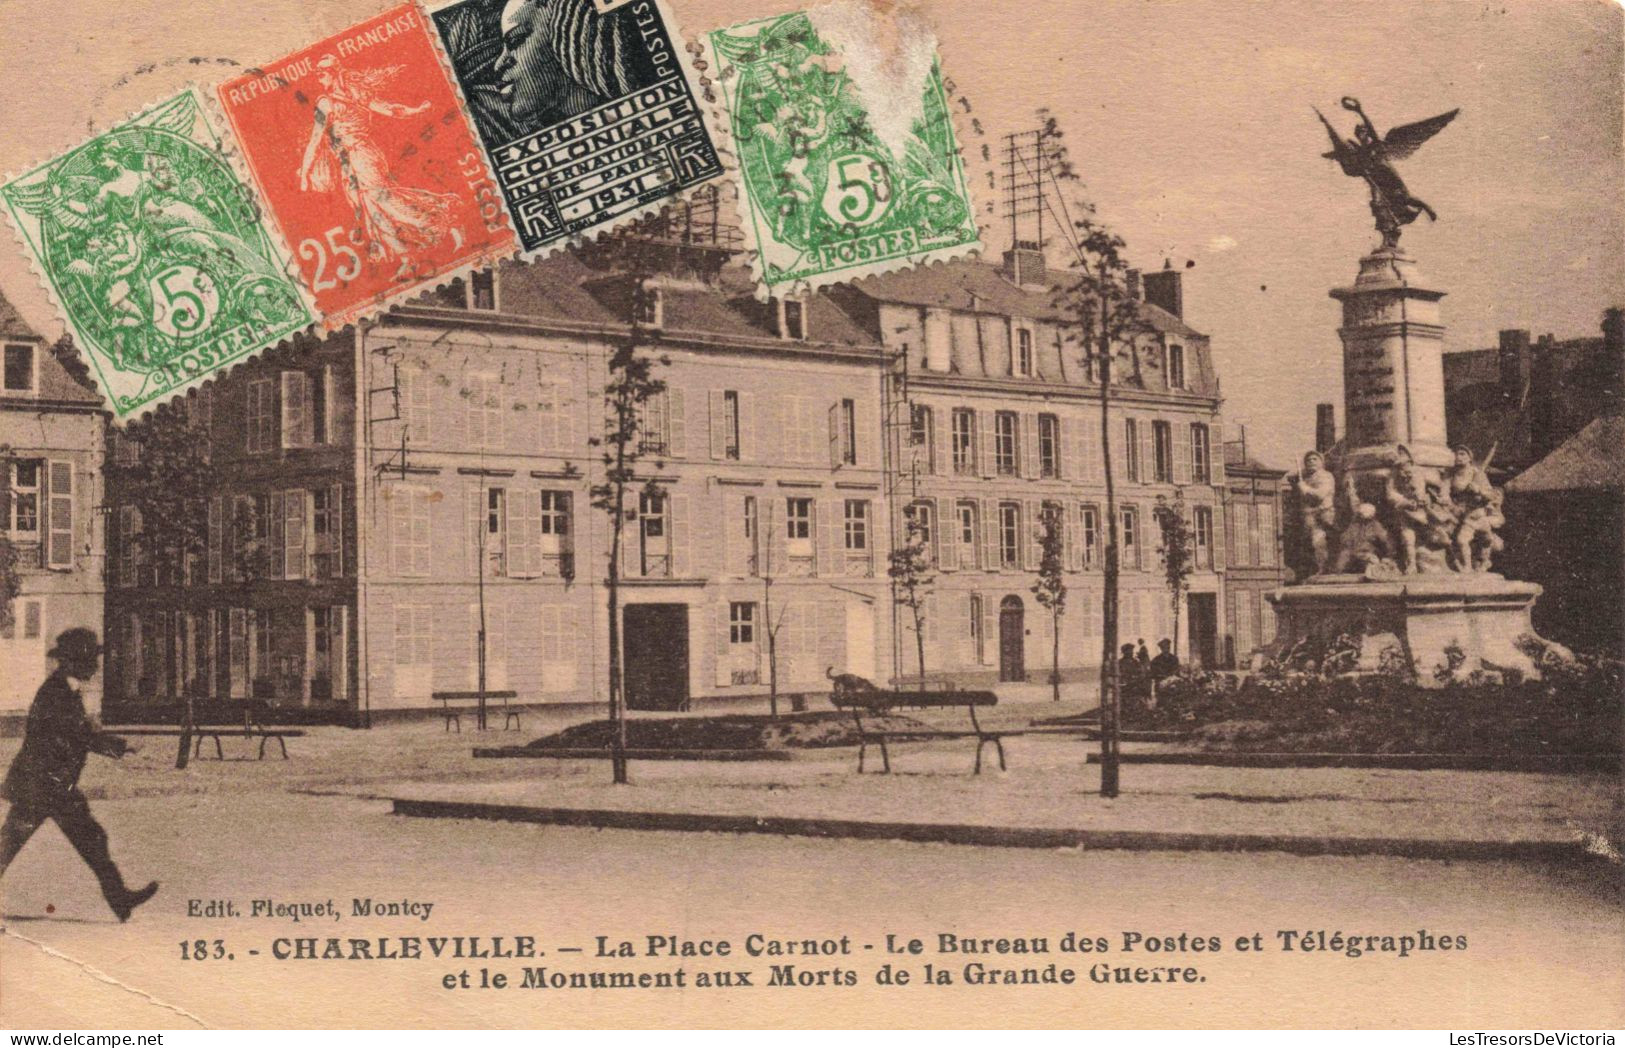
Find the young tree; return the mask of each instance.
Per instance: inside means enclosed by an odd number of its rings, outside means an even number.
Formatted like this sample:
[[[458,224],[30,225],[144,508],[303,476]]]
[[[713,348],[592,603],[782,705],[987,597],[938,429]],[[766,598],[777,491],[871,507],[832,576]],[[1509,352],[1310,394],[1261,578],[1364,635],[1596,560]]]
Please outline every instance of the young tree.
[[[0,521],[0,528],[6,529],[6,534],[0,534],[0,630],[14,627],[14,602],[21,589],[21,579],[17,569],[18,557],[17,551],[9,536],[11,520]],[[13,450],[9,445],[0,444],[0,511],[9,516],[12,512],[11,489]]]
[[[1120,539],[1112,454],[1111,411],[1116,366],[1123,365],[1131,379],[1139,377],[1138,340],[1149,331],[1130,286],[1125,241],[1097,219],[1094,205],[1065,190],[1078,188],[1081,182],[1067,155],[1061,130],[1054,119],[1041,110],[1043,141],[1050,152],[1050,170],[1062,188],[1057,195],[1066,215],[1076,211],[1066,235],[1071,255],[1071,279],[1057,289],[1057,307],[1073,321],[1067,338],[1079,346],[1086,371],[1097,384],[1100,409],[1099,422],[1105,486],[1105,529],[1101,687],[1102,796],[1117,797],[1120,786],[1121,682],[1117,664],[1119,615]]]
[[[644,456],[643,421],[647,402],[665,392],[666,382],[654,376],[656,360],[638,352],[646,339],[641,323],[636,319],[642,312],[636,308],[630,333],[609,359],[609,380],[605,387],[605,419],[603,433],[588,442],[601,450],[604,480],[590,487],[591,505],[605,513],[611,526],[606,582],[609,619],[608,654],[609,713],[613,728],[611,750],[613,782],[619,784],[628,783],[625,701],[620,615],[621,544],[629,514],[625,499],[636,483],[636,466]],[[661,494],[652,479],[640,490],[655,499]]]
[[[1050,676],[1053,702],[1060,699],[1058,662],[1060,623],[1064,613],[1068,590],[1064,578],[1064,519],[1061,504],[1051,501],[1044,501],[1039,515],[1038,536],[1041,552],[1037,578],[1031,590],[1038,604],[1050,612],[1052,619],[1052,666]]]
[[[1193,569],[1194,533],[1187,516],[1183,493],[1177,490],[1172,500],[1159,494],[1153,513],[1160,532],[1165,581],[1170,592],[1173,617],[1172,638],[1173,652],[1177,657],[1179,632],[1181,598],[1190,585],[1188,581]]]
[[[889,553],[888,575],[892,582],[894,602],[909,610],[913,621],[921,691],[925,686],[924,644],[923,629],[926,621],[925,608],[927,593],[934,580],[933,563],[930,554],[930,528],[921,512],[911,508],[905,514],[905,541]]]

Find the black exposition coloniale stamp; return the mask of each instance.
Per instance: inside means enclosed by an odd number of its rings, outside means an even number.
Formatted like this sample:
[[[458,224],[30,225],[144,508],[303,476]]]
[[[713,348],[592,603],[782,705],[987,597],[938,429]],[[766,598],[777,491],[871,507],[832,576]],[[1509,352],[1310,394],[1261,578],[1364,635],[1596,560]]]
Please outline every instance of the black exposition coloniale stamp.
[[[723,170],[694,91],[694,78],[660,0],[633,0],[603,14],[592,0],[459,0],[432,13],[527,253],[607,224],[681,190],[719,176]]]

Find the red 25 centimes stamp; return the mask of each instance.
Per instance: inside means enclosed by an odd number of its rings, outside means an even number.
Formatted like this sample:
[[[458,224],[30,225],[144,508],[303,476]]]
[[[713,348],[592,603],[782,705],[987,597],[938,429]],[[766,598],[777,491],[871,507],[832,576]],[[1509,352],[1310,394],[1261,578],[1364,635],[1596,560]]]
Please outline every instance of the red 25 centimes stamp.
[[[239,142],[244,161],[278,227],[298,259],[301,275],[330,329],[343,326],[397,298],[429,286],[459,268],[511,255],[516,243],[493,178],[419,9],[410,3],[386,11],[271,64],[220,84],[216,93]]]

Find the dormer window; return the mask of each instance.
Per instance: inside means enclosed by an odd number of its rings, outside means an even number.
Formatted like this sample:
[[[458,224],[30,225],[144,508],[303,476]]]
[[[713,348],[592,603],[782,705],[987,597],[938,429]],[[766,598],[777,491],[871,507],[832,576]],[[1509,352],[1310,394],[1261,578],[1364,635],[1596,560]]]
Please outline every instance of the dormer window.
[[[663,326],[663,290],[652,286],[641,286],[634,295],[633,310],[633,321],[642,326],[658,328]]]
[[[807,304],[804,298],[781,298],[776,300],[777,312],[777,326],[779,335],[782,339],[801,341],[808,339],[807,324]]]
[[[9,343],[4,346],[3,391],[7,394],[36,394],[38,389],[37,362],[36,346],[28,343]]]
[[[472,272],[469,279],[469,301],[468,305],[471,310],[494,311],[498,310],[495,269],[485,269]]]
[[[1176,344],[1170,344],[1167,349],[1167,378],[1169,389],[1186,389],[1185,368],[1185,358],[1183,346]]]
[[[1011,375],[1017,377],[1034,377],[1034,341],[1032,328],[1025,326],[1021,326],[1018,321],[1012,332],[1010,370]]]

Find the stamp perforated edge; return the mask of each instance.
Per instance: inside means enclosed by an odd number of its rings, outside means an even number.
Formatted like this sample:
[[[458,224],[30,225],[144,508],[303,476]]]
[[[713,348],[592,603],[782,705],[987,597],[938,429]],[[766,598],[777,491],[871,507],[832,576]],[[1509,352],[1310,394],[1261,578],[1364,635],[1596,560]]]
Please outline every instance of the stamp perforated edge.
[[[706,102],[701,76],[694,63],[695,56],[689,45],[693,38],[687,34],[673,14],[667,0],[649,0],[659,13],[672,44],[683,76],[695,100],[697,114],[718,156],[721,170],[712,177],[685,187],[586,229],[532,249],[524,249],[521,242],[514,258],[526,261],[535,261],[547,258],[561,251],[585,246],[687,199],[707,186],[729,184],[727,155],[724,150],[726,140],[717,122],[715,112]],[[441,0],[425,6],[423,0],[417,0],[429,14],[453,6],[463,0]],[[458,97],[463,101],[465,116],[474,124],[457,81]],[[457,76],[442,48],[441,54],[455,82]],[[475,140],[485,154],[486,148],[476,126]],[[614,7],[624,7],[633,0],[621,0]],[[518,232],[510,209],[507,217]]]
[[[750,261],[756,299],[766,302],[776,297],[793,296],[821,288],[857,282],[875,276],[977,257],[984,252],[990,225],[984,221],[966,155],[967,129],[955,109],[962,101],[968,106],[968,99],[948,86],[952,83],[943,56],[939,38],[919,10],[909,7],[908,12],[931,30],[935,74],[943,87],[945,106],[954,136],[954,157],[977,233],[975,240],[917,253],[893,256],[866,266],[855,266],[771,285],[766,278],[763,256],[749,210],[748,192],[739,155],[734,147],[733,124],[720,81],[725,67],[709,42],[712,34],[771,18],[816,10],[817,5],[715,27],[692,40],[705,79],[706,99],[712,108],[714,121],[725,131],[720,148]],[[977,132],[977,139],[985,138],[985,133]]]
[[[116,427],[147,419],[160,408],[209,384],[269,350],[291,342],[319,327],[321,315],[293,271],[292,256],[275,223],[266,219],[266,210],[252,181],[244,179],[231,155],[235,141],[229,128],[210,113],[209,93],[192,80],[147,104],[127,111],[122,117],[101,123],[96,130],[79,137],[76,143],[0,177],[0,186],[8,185],[80,149],[91,140],[128,125],[188,92],[198,106],[199,116],[214,142],[203,144],[220,156],[240,185],[274,251],[281,257],[270,260],[281,265],[308,317],[303,325],[175,386],[123,415],[118,411],[97,359],[83,344],[84,339],[8,203],[1,208],[12,231],[14,243],[50,303],[87,372],[87,379],[102,399],[103,407]]]
[[[417,15],[435,58],[449,83],[461,118],[485,175],[497,198],[503,224],[512,237],[506,246],[494,244],[433,274],[406,285],[392,287],[340,313],[326,314],[317,309],[319,329],[330,335],[387,312],[395,306],[445,288],[472,273],[517,256],[518,235],[469,112],[468,103],[421,0],[391,5],[322,38],[331,39],[397,8],[410,7]],[[222,78],[205,93],[208,104],[218,123],[232,130],[232,141],[226,153],[239,177],[251,185],[276,231],[294,267],[295,279],[313,302],[315,297],[308,289],[276,212],[265,204],[259,182],[236,133],[236,126],[218,94],[233,77]],[[262,63],[246,67],[236,76],[270,68]],[[296,53],[321,42],[312,40],[289,53]],[[270,61],[273,67],[288,56],[281,56]]]

